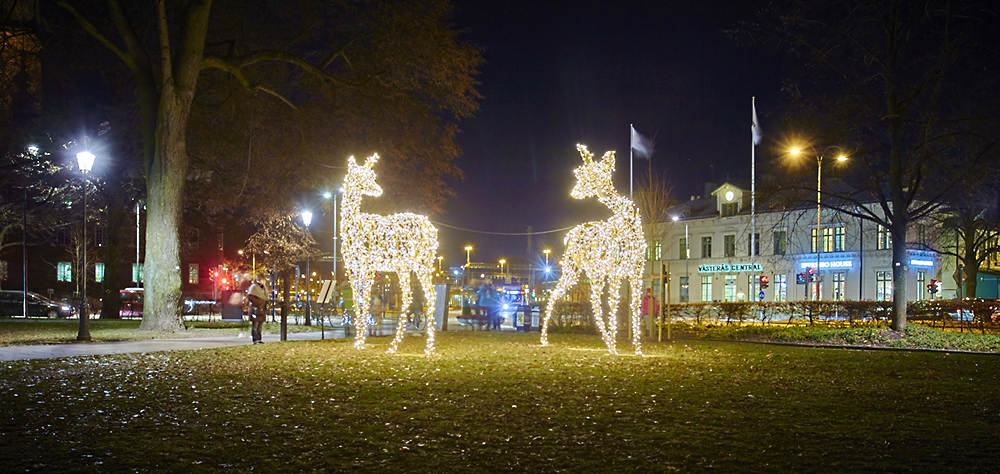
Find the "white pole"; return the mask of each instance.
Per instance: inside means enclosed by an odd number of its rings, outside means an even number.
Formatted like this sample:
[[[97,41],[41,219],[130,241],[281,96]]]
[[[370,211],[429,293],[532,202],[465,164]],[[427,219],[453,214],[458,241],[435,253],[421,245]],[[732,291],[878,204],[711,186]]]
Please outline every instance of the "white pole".
[[[750,278],[751,293],[754,293],[753,289],[755,285],[753,285],[755,276],[755,258],[756,254],[755,250],[756,242],[755,217],[755,151],[754,134],[757,132],[752,130],[751,139],[751,226],[750,247],[749,252],[751,255],[751,280]],[[755,110],[755,97],[752,97],[752,110]],[[751,294],[751,301],[758,295]]]
[[[632,136],[634,128],[634,125],[630,123],[629,141],[630,143],[630,198],[634,203],[633,192],[633,159],[632,140]]]

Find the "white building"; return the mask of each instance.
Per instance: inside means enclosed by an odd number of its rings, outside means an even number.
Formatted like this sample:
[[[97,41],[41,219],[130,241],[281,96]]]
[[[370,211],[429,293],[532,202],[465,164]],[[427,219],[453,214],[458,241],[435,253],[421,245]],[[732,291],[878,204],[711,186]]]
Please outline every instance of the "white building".
[[[827,209],[821,211],[820,239],[817,252],[817,210],[815,205],[779,211],[763,210],[759,201],[756,216],[756,252],[750,253],[751,231],[750,192],[727,183],[717,188],[706,198],[696,198],[668,209],[671,221],[648,225],[647,285],[659,293],[659,262],[667,266],[670,275],[669,288],[670,303],[761,300],[760,275],[769,277],[769,287],[763,290],[763,302],[816,299],[817,289],[822,300],[892,300],[891,241],[888,230],[870,222]],[[926,247],[924,226],[911,225],[907,256],[907,298],[911,300],[930,299],[927,286],[933,280],[942,280],[939,254]],[[807,282],[810,269],[818,276],[817,281]]]

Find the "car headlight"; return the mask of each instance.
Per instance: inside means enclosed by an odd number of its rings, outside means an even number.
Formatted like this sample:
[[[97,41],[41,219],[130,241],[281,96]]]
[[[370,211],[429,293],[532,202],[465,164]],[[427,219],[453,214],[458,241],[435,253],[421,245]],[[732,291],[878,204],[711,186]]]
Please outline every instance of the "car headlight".
[[[508,304],[503,304],[503,309],[506,310],[508,309]]]
[[[67,306],[68,305],[63,305],[61,308],[62,311],[67,311],[71,310],[71,307]]]

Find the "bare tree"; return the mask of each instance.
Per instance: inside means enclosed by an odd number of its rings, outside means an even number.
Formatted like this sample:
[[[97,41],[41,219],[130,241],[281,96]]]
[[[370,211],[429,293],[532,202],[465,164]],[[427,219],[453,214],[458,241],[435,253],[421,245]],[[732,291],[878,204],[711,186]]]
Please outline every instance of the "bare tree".
[[[903,330],[906,325],[906,238],[909,225],[938,211],[944,196],[981,163],[981,159],[996,143],[997,137],[982,137],[980,127],[983,120],[996,120],[996,107],[989,107],[997,81],[994,40],[989,38],[996,18],[995,6],[986,2],[931,0],[916,3],[903,0],[790,0],[772,3],[756,21],[737,33],[741,38],[777,45],[801,65],[785,86],[795,102],[795,123],[812,130],[816,150],[824,149],[820,142],[859,146],[842,178],[852,187],[848,192],[824,191],[824,206],[887,227],[892,238],[893,306],[892,329]],[[956,161],[949,148],[965,139],[980,140],[984,145],[967,161]]]
[[[189,119],[203,73],[223,74],[247,90],[297,109],[303,101],[289,87],[325,91],[318,96],[342,98],[341,102],[328,103],[327,114],[366,102],[354,90],[380,91],[388,97],[409,99],[397,102],[396,112],[422,114],[439,120],[447,114],[458,117],[470,114],[477,107],[472,74],[481,60],[474,48],[460,44],[444,19],[450,8],[445,0],[426,0],[410,2],[375,2],[360,6],[349,2],[308,2],[279,8],[277,4],[224,4],[225,15],[213,16],[213,0],[187,0],[127,3],[109,0],[104,7],[81,0],[57,2],[90,35],[122,61],[132,73],[137,89],[147,201],[146,296],[142,330],[181,330],[180,230],[185,186],[191,163],[188,147]],[[239,35],[255,26],[273,26],[272,33],[288,42],[276,49],[267,45],[268,35]],[[450,165],[446,163],[410,163],[415,170],[438,175]],[[455,128],[442,122],[434,129],[451,137]]]

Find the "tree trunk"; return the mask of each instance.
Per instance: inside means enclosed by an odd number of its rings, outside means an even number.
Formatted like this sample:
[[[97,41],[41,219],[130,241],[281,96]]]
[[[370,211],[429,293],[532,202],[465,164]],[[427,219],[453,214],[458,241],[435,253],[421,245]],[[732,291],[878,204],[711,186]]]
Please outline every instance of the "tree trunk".
[[[142,80],[140,94],[145,98],[142,102],[148,105],[157,104],[153,145],[146,164],[147,212],[144,315],[139,329],[154,331],[177,331],[183,329],[180,257],[180,234],[183,206],[183,191],[189,163],[186,147],[186,130],[202,61],[212,0],[193,1],[187,5],[180,36],[174,45],[165,34],[168,30],[166,12],[161,1],[158,18],[162,34],[160,40],[160,73],[162,80],[157,90],[154,84]]]
[[[187,120],[187,113],[181,118],[168,107],[162,112],[167,120],[161,121],[158,144],[151,169],[147,176],[147,218],[145,264],[145,298],[141,330],[160,331],[176,331],[184,329],[182,318],[182,302],[180,268],[180,230],[183,203],[182,196],[188,162],[184,133]]]
[[[906,241],[906,223],[895,221],[891,227],[892,245],[892,273],[893,277],[892,296],[892,317],[891,326],[894,331],[904,331],[907,324],[907,308],[906,285],[907,280]],[[902,220],[897,213],[897,219]]]
[[[980,263],[978,249],[976,243],[978,239],[980,230],[977,225],[974,219],[967,219],[963,226],[964,243],[963,256],[961,260],[964,266],[964,279],[965,297],[976,297],[978,274]]]

